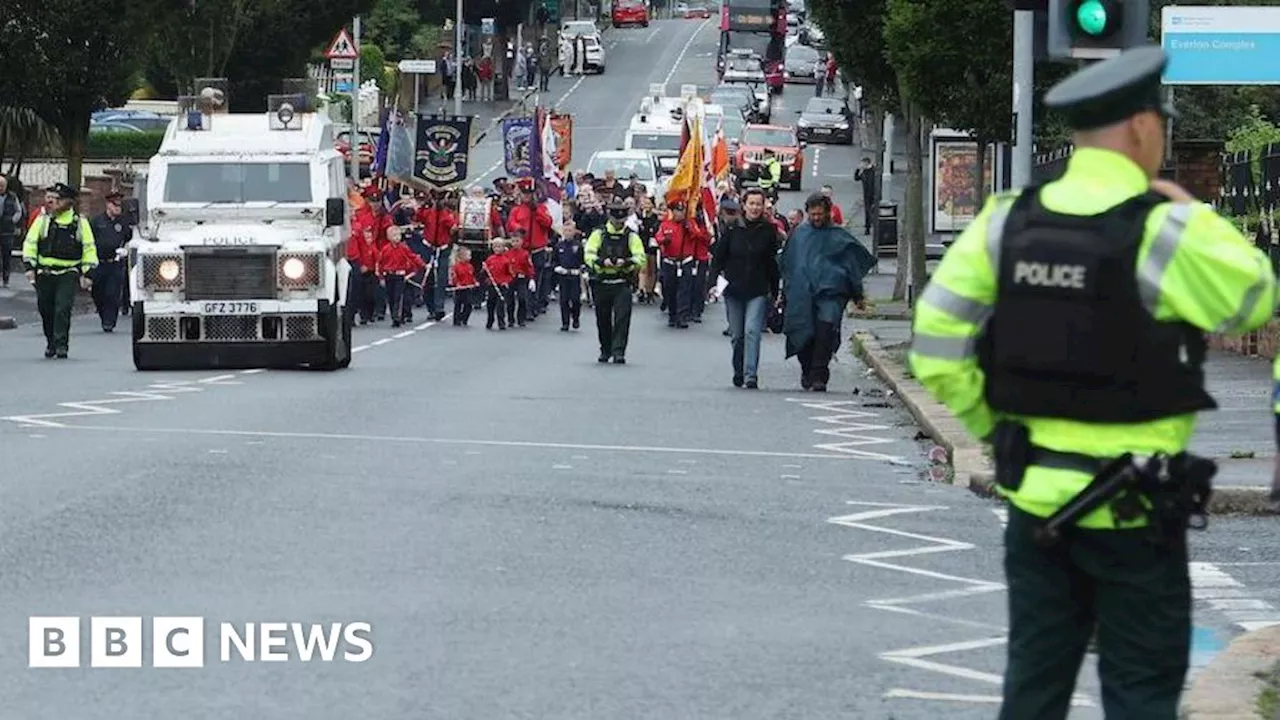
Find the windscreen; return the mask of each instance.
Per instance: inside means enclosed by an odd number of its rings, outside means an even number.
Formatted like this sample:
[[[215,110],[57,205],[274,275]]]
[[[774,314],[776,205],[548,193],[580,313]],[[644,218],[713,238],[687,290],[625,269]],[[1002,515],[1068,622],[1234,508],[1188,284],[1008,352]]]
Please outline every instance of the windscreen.
[[[635,173],[640,181],[654,181],[654,175],[652,163],[648,159],[613,157],[597,157],[592,159],[588,166],[588,172],[598,178],[603,178],[607,170],[613,169],[617,177],[625,180]]]
[[[234,204],[258,202],[311,203],[310,165],[303,163],[229,163],[193,163],[173,164],[168,166],[165,188],[165,201],[173,203],[199,203]]]
[[[681,135],[675,134],[637,134],[631,136],[629,149],[652,150],[679,151],[681,147]]]
[[[777,129],[753,128],[745,131],[742,142],[747,145],[757,146],[792,147],[796,145],[794,137],[790,130]]]

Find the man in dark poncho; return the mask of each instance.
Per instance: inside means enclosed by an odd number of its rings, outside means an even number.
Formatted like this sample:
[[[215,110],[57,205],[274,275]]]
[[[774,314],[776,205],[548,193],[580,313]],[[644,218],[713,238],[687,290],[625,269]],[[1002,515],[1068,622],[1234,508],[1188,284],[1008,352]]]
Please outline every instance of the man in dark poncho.
[[[848,301],[852,299],[860,309],[866,306],[861,279],[872,266],[874,259],[870,252],[846,230],[831,223],[831,199],[815,193],[806,200],[807,222],[796,228],[781,254],[780,261],[785,299],[784,329],[787,357],[798,356],[802,371],[801,385],[806,390],[825,393],[829,379],[829,361],[839,345],[841,320]]]

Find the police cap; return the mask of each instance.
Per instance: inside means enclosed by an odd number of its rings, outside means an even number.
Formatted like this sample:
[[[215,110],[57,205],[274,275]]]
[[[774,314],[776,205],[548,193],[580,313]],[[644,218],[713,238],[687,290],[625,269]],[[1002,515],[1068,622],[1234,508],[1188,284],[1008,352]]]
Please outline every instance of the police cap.
[[[1169,118],[1177,115],[1164,100],[1161,91],[1161,75],[1167,64],[1167,56],[1159,46],[1145,46],[1127,50],[1119,55],[1093,64],[1073,74],[1049,90],[1044,99],[1045,106],[1063,111],[1069,125],[1075,130],[1091,130],[1111,125],[1143,112],[1153,111]]]
[[[607,207],[610,212],[628,212],[629,210],[624,199],[614,196],[609,202]]]
[[[79,191],[65,183],[58,182],[48,188],[47,192],[59,199],[75,200],[79,195]]]

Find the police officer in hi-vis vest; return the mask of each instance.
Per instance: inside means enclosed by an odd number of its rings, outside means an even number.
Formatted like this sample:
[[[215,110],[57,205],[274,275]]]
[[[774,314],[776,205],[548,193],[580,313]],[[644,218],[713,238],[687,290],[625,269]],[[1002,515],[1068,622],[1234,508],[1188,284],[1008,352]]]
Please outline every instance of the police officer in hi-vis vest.
[[[629,210],[624,201],[616,198],[609,203],[609,217],[604,227],[595,229],[588,238],[584,250],[585,261],[591,273],[590,284],[594,300],[600,353],[597,362],[606,363],[625,364],[632,310],[632,292],[639,271],[647,261],[644,244],[638,235],[626,226]]]
[[[1175,720],[1189,661],[1191,598],[1186,541],[1187,527],[1202,527],[1214,462],[1186,453],[1198,412],[1217,407],[1204,386],[1205,331],[1244,332],[1263,326],[1277,307],[1275,280],[1268,259],[1231,224],[1176,184],[1155,178],[1164,156],[1166,125],[1173,112],[1161,99],[1161,75],[1167,61],[1160,48],[1145,46],[1095,64],[1062,81],[1045,96],[1045,105],[1062,110],[1074,130],[1075,151],[1062,178],[992,198],[949,250],[922,295],[915,316],[910,362],[915,376],[976,436],[992,443],[998,490],[1010,503],[1005,539],[1010,622],[1002,720],[1062,720],[1068,712],[1079,668],[1096,625],[1103,709],[1108,718]]]
[[[27,232],[22,252],[27,278],[35,287],[46,343],[45,358],[68,358],[70,323],[78,285],[87,290],[92,286],[88,275],[98,264],[95,239],[88,219],[76,212],[74,206],[79,191],[63,183],[56,183],[48,191],[55,198],[50,211],[36,219]]]

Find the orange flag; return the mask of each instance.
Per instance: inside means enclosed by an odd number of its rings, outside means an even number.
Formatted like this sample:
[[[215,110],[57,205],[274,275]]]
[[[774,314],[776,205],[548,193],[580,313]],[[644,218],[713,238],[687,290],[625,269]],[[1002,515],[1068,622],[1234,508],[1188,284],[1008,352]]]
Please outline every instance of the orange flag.
[[[712,159],[711,168],[713,177],[716,181],[723,179],[729,170],[729,153],[726,139],[722,130],[718,129],[715,134],[712,152]]]
[[[686,200],[691,206],[696,206],[701,184],[703,153],[700,121],[696,116],[690,119],[691,125],[689,139],[680,158],[675,172],[668,185],[666,199],[668,204],[680,200]],[[691,218],[696,207],[689,207]]]

